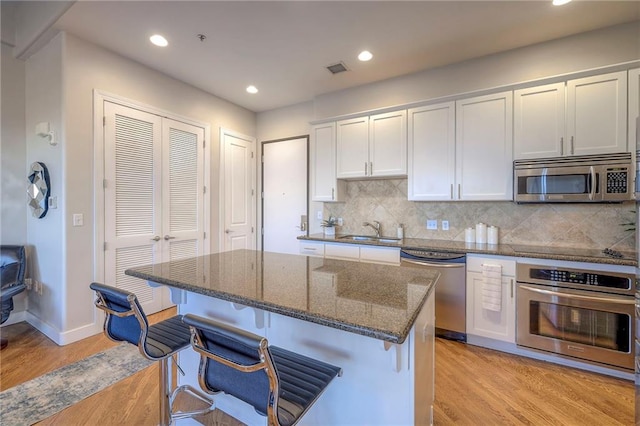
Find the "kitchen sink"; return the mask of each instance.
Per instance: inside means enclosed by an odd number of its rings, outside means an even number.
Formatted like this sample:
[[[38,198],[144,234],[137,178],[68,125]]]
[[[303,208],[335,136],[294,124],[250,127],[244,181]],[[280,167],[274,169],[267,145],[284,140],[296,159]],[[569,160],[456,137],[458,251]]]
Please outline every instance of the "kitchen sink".
[[[373,242],[392,243],[397,243],[401,241],[401,239],[392,237],[378,237],[374,236],[354,235],[346,235],[337,238],[340,239],[355,241],[369,241]]]

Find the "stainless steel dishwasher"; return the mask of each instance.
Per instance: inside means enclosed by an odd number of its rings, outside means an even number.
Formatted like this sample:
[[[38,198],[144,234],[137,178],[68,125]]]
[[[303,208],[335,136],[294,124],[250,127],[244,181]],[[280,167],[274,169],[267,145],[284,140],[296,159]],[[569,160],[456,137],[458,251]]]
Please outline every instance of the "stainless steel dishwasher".
[[[441,275],[436,285],[435,300],[436,334],[437,336],[466,342],[466,255],[462,254],[406,249],[401,249],[401,263],[406,266],[436,269]]]

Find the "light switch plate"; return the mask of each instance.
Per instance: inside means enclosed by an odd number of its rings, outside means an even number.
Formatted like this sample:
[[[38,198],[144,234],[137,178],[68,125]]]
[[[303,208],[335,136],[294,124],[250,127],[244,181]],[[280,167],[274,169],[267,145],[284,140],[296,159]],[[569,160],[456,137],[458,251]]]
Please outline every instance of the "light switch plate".
[[[437,220],[427,220],[426,226],[428,230],[437,230]]]
[[[73,214],[73,226],[75,227],[82,226],[84,225],[83,220],[83,214]]]
[[[447,220],[442,220],[441,223],[442,230],[449,230],[449,221]]]

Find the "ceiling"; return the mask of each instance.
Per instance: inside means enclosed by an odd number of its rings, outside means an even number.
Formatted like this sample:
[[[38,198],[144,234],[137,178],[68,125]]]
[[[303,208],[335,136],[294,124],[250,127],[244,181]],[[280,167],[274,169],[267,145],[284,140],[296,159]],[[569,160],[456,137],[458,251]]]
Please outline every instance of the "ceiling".
[[[78,1],[54,24],[55,28],[66,31],[255,112],[259,112],[311,100],[318,95],[414,72],[621,23],[640,20],[640,1],[576,1],[560,7],[552,6],[550,0],[540,1],[315,1]],[[148,39],[155,32],[168,38],[169,46],[163,49],[151,45]],[[350,71],[333,75],[325,67],[343,60]],[[374,58],[368,62],[357,61],[357,54],[364,49],[372,51]],[[244,89],[251,84],[260,89],[256,95],[248,94]],[[198,33],[207,36],[203,42],[198,39]]]

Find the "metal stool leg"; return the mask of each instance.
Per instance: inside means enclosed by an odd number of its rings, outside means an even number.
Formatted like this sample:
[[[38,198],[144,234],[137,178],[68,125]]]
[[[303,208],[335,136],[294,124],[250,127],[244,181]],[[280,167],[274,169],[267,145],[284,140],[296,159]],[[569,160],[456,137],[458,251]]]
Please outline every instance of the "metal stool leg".
[[[160,416],[159,423],[162,426],[169,426],[171,422],[171,379],[169,365],[169,358],[165,358],[159,361],[159,412]]]

